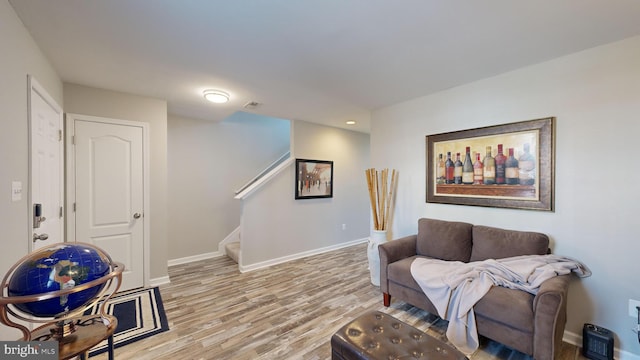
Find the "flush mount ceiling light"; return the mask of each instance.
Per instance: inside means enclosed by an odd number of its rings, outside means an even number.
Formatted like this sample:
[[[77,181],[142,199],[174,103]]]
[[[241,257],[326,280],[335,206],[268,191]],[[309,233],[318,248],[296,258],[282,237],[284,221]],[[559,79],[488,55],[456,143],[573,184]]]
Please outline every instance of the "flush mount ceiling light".
[[[355,125],[356,123],[356,121],[352,120],[346,121],[346,124],[349,125]]]
[[[204,91],[203,94],[205,98],[206,99],[211,102],[215,103],[219,103],[219,104],[228,102],[230,98],[229,94],[223,91],[210,89]]]

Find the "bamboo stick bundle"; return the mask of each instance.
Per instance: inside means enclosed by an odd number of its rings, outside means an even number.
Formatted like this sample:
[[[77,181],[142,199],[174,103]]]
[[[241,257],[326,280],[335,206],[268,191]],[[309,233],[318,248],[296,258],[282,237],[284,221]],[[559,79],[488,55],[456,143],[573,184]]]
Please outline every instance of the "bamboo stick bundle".
[[[392,208],[393,196],[393,191],[396,187],[397,177],[396,170],[394,169],[393,168],[391,180],[391,184],[389,188],[388,198],[387,199],[385,213],[385,220],[383,226],[384,229],[388,229],[388,223],[390,215],[390,209]]]
[[[376,201],[377,203],[376,196],[377,188],[376,179],[377,177],[375,173],[375,169],[367,169],[366,172],[367,181],[370,200],[374,221],[374,229],[377,229],[379,227],[378,223],[378,219]],[[375,187],[376,191],[373,191]]]
[[[378,213],[380,218],[379,223],[383,231],[385,229],[384,225],[386,220],[386,214],[385,210],[386,204],[387,182],[388,176],[388,169],[384,169],[381,171],[382,179],[382,188],[380,193],[382,201],[379,202],[379,206]]]
[[[389,169],[384,169],[380,172],[379,172],[373,168],[365,170],[366,175],[371,206],[374,223],[374,230],[387,230],[390,214],[393,208],[392,206],[394,191],[397,185],[397,173],[395,169],[392,172],[391,180],[389,183]]]
[[[384,181],[384,177],[378,177],[378,184],[382,186],[378,187],[378,191],[376,194],[378,197],[378,226],[379,226],[381,230],[384,223],[384,185],[385,185]],[[380,175],[376,170],[376,176]],[[382,175],[384,175],[384,168],[382,171]],[[379,195],[382,194],[382,196]]]

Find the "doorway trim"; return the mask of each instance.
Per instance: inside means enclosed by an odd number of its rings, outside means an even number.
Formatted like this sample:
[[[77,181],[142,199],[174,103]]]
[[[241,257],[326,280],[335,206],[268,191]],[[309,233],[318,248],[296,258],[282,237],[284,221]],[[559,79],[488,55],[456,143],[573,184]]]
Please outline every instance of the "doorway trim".
[[[29,133],[28,141],[29,145],[28,166],[28,193],[27,197],[28,205],[28,232],[29,236],[28,243],[28,251],[32,253],[34,246],[31,236],[34,231],[34,212],[32,195],[33,191],[32,187],[33,183],[33,154],[34,148],[32,129],[33,131],[32,108],[32,97],[34,92],[38,94],[58,115],[58,120],[62,137],[64,133],[64,117],[62,108],[60,106],[39,82],[32,75],[28,74],[27,77],[28,93],[27,98],[28,125]],[[65,177],[65,157],[63,141],[59,141],[59,146],[60,162],[59,166],[60,176],[60,182],[61,206],[65,207],[64,201],[65,197],[65,187],[64,183]],[[60,234],[63,242],[65,239],[65,216],[62,216],[60,223]]]
[[[145,122],[117,119],[71,113],[65,113],[66,152],[65,157],[67,166],[66,171],[66,235],[67,241],[76,241],[75,236],[75,232],[71,231],[76,225],[75,213],[73,204],[76,202],[75,189],[75,159],[74,152],[75,120],[96,122],[98,123],[141,127],[143,132],[143,197],[144,215],[145,219],[143,229],[143,269],[144,273],[143,278],[145,287],[150,287],[150,224],[151,220],[150,201],[150,153],[149,124]]]

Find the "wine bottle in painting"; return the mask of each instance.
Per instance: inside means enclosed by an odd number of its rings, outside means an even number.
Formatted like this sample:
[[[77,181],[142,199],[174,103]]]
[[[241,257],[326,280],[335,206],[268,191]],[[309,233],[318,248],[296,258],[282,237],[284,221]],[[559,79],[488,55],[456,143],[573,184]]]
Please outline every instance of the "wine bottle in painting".
[[[495,158],[496,183],[497,184],[505,184],[506,180],[505,179],[505,163],[507,158],[503,153],[503,144],[498,144],[498,152]]]
[[[463,165],[460,159],[460,153],[456,153],[456,160],[454,166],[454,183],[457,184],[462,184],[462,175]]]
[[[454,182],[454,163],[451,158],[451,152],[447,152],[447,158],[445,162],[445,183],[448,184],[453,184]]]
[[[519,159],[519,180],[521,185],[533,185],[535,182],[535,158],[530,152],[530,143],[525,143],[523,147],[524,152]]]
[[[445,162],[443,158],[443,154],[441,152],[439,155],[437,166],[437,172],[436,183],[439,184],[444,184],[446,179],[445,174]]]
[[[485,157],[483,161],[483,183],[486,185],[496,184],[496,173],[495,158],[492,157],[491,146],[486,146],[486,153]]]
[[[462,173],[462,183],[465,184],[473,184],[473,166],[470,151],[470,147],[466,147],[465,161],[464,161]]]
[[[518,160],[514,156],[514,149],[509,147],[508,151],[509,155],[505,163],[505,172],[506,184],[511,185],[515,185],[519,184],[519,173]]]
[[[476,185],[483,184],[483,175],[484,169],[483,164],[480,159],[480,152],[476,153],[476,160],[474,163],[474,179],[473,184]]]

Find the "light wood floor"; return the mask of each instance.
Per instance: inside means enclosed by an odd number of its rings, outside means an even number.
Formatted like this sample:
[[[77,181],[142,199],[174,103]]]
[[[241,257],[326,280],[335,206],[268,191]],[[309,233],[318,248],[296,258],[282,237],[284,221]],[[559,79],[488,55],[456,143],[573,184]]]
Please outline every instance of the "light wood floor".
[[[390,308],[383,307],[380,290],[370,284],[367,267],[366,244],[355,246],[243,274],[238,271],[237,264],[225,257],[171,267],[169,273],[171,283],[160,288],[170,327],[169,331],[115,350],[116,359],[236,359],[331,359],[330,336],[349,321],[369,310],[379,310],[392,315],[438,338],[443,338],[447,323],[430,314],[399,301],[393,302]],[[531,359],[525,355],[485,339],[479,351],[472,356],[471,360],[496,359]],[[577,347],[564,343],[560,360],[583,359]],[[104,354],[91,359],[107,359]]]

